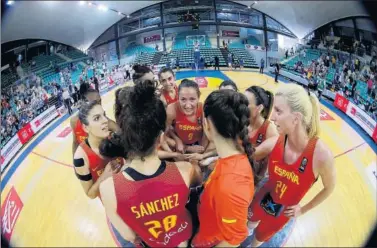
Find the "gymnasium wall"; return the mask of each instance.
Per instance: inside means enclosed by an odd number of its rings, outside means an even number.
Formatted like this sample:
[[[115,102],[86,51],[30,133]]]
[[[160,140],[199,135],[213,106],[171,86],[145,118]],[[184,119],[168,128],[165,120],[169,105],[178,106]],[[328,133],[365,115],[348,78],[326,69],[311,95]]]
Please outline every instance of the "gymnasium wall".
[[[116,50],[116,43],[117,42],[113,41],[106,44],[100,46],[90,51],[90,56],[94,58],[96,60],[102,62],[102,61],[106,62],[109,66],[111,66],[119,64],[119,63]]]
[[[264,46],[264,35],[263,30],[254,29],[238,27],[226,26],[221,26],[219,27],[220,35],[220,45],[222,48],[224,40],[227,43],[234,44],[230,47],[234,46],[242,48],[246,42],[251,45]]]

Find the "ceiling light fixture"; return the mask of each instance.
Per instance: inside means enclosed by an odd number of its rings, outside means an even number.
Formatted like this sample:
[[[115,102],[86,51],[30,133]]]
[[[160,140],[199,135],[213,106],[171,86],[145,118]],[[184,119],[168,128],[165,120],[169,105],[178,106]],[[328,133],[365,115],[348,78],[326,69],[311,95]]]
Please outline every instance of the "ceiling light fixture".
[[[106,6],[102,5],[98,5],[97,9],[98,7],[98,9],[103,11],[107,11],[108,9]]]
[[[14,1],[7,1],[7,5],[10,5],[14,4]]]
[[[118,11],[118,15],[121,15],[123,13],[119,12]]]
[[[80,5],[84,5],[85,3],[85,1],[79,1],[79,2]]]
[[[90,2],[88,2],[88,5],[91,6],[93,4]]]

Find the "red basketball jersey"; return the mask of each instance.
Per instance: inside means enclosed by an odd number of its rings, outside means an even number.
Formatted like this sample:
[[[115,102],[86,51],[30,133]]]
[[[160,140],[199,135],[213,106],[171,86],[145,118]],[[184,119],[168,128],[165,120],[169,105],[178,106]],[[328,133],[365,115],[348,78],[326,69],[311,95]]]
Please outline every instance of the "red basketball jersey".
[[[201,103],[198,104],[197,110],[195,116],[196,117],[194,122],[191,122],[183,112],[181,111],[178,103],[176,103],[176,116],[174,124],[174,128],[175,132],[185,145],[190,145],[201,141],[203,136],[202,115],[203,117],[203,107]]]
[[[75,133],[76,141],[79,145],[80,144],[88,137],[88,135],[84,130],[82,126],[82,124],[80,120],[78,119],[76,123],[75,127],[73,131]]]
[[[174,86],[175,96],[173,99],[169,94],[169,92],[165,91],[162,92],[163,95],[166,101],[167,105],[168,105],[172,103],[174,103],[178,101],[178,87],[176,86]]]
[[[261,127],[258,130],[250,139],[250,143],[255,147],[256,147],[262,143],[262,142],[266,140],[266,136],[268,128],[270,124],[270,122],[269,120],[265,120]]]
[[[109,162],[110,160],[101,157],[92,150],[89,146],[86,141],[85,141],[80,144],[80,145],[86,154],[89,162],[89,167],[93,182],[96,182],[100,175],[103,173],[104,169]]]
[[[175,247],[190,238],[192,234],[192,226],[191,217],[185,206],[189,196],[189,189],[186,185],[178,169],[174,163],[167,163],[164,172],[157,176],[139,181],[134,181],[128,180],[121,172],[113,176],[115,191],[117,202],[117,213],[130,228],[150,247]]]
[[[269,192],[273,200],[278,203],[289,206],[298,204],[316,180],[313,171],[313,157],[314,151],[318,138],[312,138],[308,143],[304,151],[298,159],[292,164],[286,164],[284,161],[284,149],[285,137],[280,135],[276,144],[269,157],[268,169],[269,173],[269,180],[257,194],[265,194],[266,191]]]

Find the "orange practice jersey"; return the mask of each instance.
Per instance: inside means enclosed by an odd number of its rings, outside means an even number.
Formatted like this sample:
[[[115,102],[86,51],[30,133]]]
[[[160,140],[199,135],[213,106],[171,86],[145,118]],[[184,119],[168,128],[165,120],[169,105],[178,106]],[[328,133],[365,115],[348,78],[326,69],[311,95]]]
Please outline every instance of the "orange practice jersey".
[[[200,226],[199,231],[193,241],[193,247],[213,247],[223,240],[234,245],[239,244],[244,241],[248,234],[247,225],[247,218],[248,208],[254,196],[254,183],[252,170],[247,156],[243,154],[239,154],[219,159],[216,163],[214,171],[212,172],[204,186],[204,190],[201,196],[198,211]]]

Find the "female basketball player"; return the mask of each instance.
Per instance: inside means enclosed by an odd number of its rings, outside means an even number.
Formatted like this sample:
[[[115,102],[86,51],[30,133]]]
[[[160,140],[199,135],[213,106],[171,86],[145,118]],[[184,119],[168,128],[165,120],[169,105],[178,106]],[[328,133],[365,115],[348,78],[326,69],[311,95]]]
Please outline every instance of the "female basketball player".
[[[203,132],[203,108],[202,103],[199,102],[200,93],[198,85],[196,82],[190,80],[184,79],[178,87],[178,102],[170,104],[167,108],[167,127],[173,126],[173,130],[168,128],[166,133],[174,139],[176,151],[183,154],[186,153],[192,153],[186,158],[199,161],[216,154],[216,152],[209,144],[208,140]]]
[[[166,68],[166,67],[161,69],[158,75],[159,80],[161,85],[162,85],[161,93],[161,97],[160,98],[163,102],[166,107],[170,104],[178,101],[178,88],[175,81],[175,76],[173,70],[170,68]]]
[[[293,84],[287,84],[280,87],[275,95],[274,112],[271,119],[276,125],[280,135],[268,139],[257,148],[254,155],[257,160],[269,156],[268,170],[269,178],[267,182],[256,195],[250,207],[252,215],[249,219],[249,228],[255,228],[255,237],[252,243],[253,247],[258,246],[269,239],[282,228],[290,219],[306,213],[324,201],[334,190],[336,178],[334,164],[334,158],[328,147],[318,138],[319,132],[319,102],[313,93],[309,95],[303,87]],[[301,207],[300,202],[316,180],[321,177],[324,188],[308,203]]]
[[[74,155],[76,151],[78,146],[88,137],[88,133],[84,131],[83,125],[79,118],[79,114],[72,116],[70,120],[70,124],[72,131],[73,138],[72,151]],[[89,102],[96,101],[101,105],[101,98],[99,92],[93,89],[90,88],[85,92],[83,97],[85,102]],[[118,130],[118,128],[115,122],[109,119],[108,118],[108,122],[109,130],[113,132],[114,132]]]
[[[124,99],[128,97],[129,93],[134,88],[130,87],[122,87],[124,88],[117,89],[115,93],[114,115],[115,115],[116,122],[119,123],[119,119],[123,105]],[[160,143],[158,146],[158,157],[161,159],[176,159],[180,161],[184,160],[185,158],[183,155],[177,152],[172,152],[169,147],[167,143],[161,134]],[[111,144],[111,140],[110,140],[103,143],[104,148],[100,150],[101,154],[108,157],[112,154],[116,155],[117,147],[116,149],[116,144]],[[107,155],[107,151],[112,150],[110,149],[115,149],[115,151],[111,151],[111,153]],[[116,157],[122,157],[119,153]]]
[[[191,217],[185,206],[188,199],[190,185],[198,181],[198,173],[194,166],[186,162],[169,163],[159,159],[157,155],[157,146],[159,142],[160,136],[165,129],[166,121],[166,110],[161,100],[155,96],[156,85],[151,81],[144,81],[136,84],[133,90],[129,92],[128,96],[122,99],[122,105],[120,109],[119,124],[121,129],[119,145],[127,152],[127,157],[133,160],[125,170],[109,178],[101,184],[100,191],[107,214],[112,223],[125,239],[135,243],[137,234],[148,246],[154,247],[158,246],[168,247],[187,246],[187,241],[192,235]]]
[[[132,76],[132,79],[135,84],[136,84],[145,80],[154,80],[154,74],[152,70],[149,67],[140,65],[134,65],[133,68],[134,72]]]
[[[209,175],[213,169],[214,163],[218,158],[218,156],[214,156],[212,157],[211,157],[201,160],[200,163],[201,166],[210,166],[206,168],[210,170],[208,172],[207,170],[203,179],[207,178],[207,175]],[[238,89],[236,85],[233,81],[229,80],[226,80],[222,82],[219,87],[220,90],[226,90],[228,89],[233,90],[237,92],[238,90]]]
[[[216,163],[215,167],[204,186],[204,190],[200,198],[199,213],[199,220],[200,224],[199,231],[193,240],[193,247],[211,247],[215,246],[224,247],[236,247],[247,238],[248,234],[247,225],[246,227],[248,209],[254,195],[254,175],[258,177],[259,169],[254,167],[252,160],[252,155],[253,151],[248,136],[249,117],[248,100],[243,94],[229,90],[219,90],[211,93],[206,100],[204,106],[204,130],[208,138],[214,142],[217,152],[220,158]],[[240,139],[242,142],[242,148],[239,144]]]
[[[233,81],[230,80],[226,80],[222,82],[219,87],[220,91],[222,89],[228,89],[236,91],[238,91],[238,87],[237,86]]]
[[[272,111],[273,103],[273,93],[267,91],[262,88],[258,86],[252,86],[247,88],[245,94],[249,102],[250,118],[249,135],[250,141],[254,148],[258,146],[267,139],[278,135],[278,133],[275,126],[269,122],[269,117]],[[259,163],[259,167],[263,168],[264,175],[267,170],[267,165],[268,159],[266,158],[260,161],[254,161],[254,163]],[[257,188],[259,189],[261,185],[258,185]],[[264,179],[262,183],[266,182]]]
[[[99,147],[102,141],[108,137],[110,133],[108,125],[109,121],[105,114],[105,113],[98,101],[93,101],[91,102],[82,104],[78,116],[84,130],[88,135],[88,136],[78,147],[74,155],[74,167],[77,178],[79,179],[84,190],[88,197],[92,199],[96,198],[99,194],[99,184],[112,175],[113,171],[110,163],[110,159],[102,157],[99,152]]]

